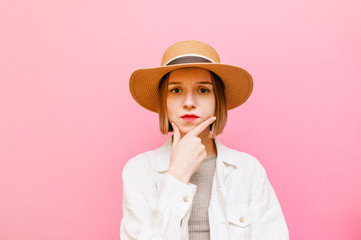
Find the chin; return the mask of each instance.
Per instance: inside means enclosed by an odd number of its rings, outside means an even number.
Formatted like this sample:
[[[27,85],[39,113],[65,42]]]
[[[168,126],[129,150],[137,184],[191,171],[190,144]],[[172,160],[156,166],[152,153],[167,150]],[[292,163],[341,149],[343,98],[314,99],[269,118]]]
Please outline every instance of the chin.
[[[184,135],[185,134],[186,134],[192,130],[190,129],[179,129],[180,133]]]
[[[190,127],[185,127],[181,129],[178,130],[183,134],[186,134],[194,129],[196,126],[188,126]]]
[[[183,128],[179,128],[179,130],[182,134],[186,134],[192,130],[193,129],[195,128],[193,127],[185,127]]]

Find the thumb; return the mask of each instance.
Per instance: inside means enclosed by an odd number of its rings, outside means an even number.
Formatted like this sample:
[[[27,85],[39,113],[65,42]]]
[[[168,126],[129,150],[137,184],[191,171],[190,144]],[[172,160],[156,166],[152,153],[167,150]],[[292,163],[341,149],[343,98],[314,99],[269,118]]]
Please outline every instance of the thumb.
[[[171,124],[173,128],[173,144],[171,145],[175,146],[177,143],[178,145],[178,143],[180,139],[180,132],[176,125],[174,124],[176,123],[171,122]]]

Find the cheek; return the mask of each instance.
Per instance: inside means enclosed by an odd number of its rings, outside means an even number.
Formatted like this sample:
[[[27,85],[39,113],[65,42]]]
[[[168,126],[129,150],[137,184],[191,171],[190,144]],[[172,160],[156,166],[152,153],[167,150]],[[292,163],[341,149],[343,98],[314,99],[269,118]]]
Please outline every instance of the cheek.
[[[167,98],[166,103],[167,109],[173,109],[179,105],[180,104],[180,100],[176,98],[172,97],[168,97],[170,98]]]
[[[215,107],[216,103],[215,102],[215,98],[213,97],[209,99],[208,99],[205,105],[206,106],[208,110],[207,112],[208,112],[213,115],[215,111]]]
[[[175,106],[175,102],[173,100],[169,99],[167,99],[166,103],[167,115],[169,119],[172,119],[172,117],[174,114]]]

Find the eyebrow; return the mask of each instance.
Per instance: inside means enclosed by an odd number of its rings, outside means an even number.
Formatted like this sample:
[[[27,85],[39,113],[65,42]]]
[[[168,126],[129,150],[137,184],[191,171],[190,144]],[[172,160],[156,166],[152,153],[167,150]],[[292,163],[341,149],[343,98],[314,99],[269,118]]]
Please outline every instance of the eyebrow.
[[[182,82],[172,82],[168,83],[168,85],[175,85],[182,84]],[[212,85],[212,83],[210,82],[197,82],[197,84],[208,84]]]

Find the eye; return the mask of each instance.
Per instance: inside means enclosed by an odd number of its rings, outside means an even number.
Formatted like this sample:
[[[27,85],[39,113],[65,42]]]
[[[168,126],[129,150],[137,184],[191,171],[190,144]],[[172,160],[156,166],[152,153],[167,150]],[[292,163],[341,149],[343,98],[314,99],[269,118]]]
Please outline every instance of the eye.
[[[174,88],[169,91],[175,93],[180,93],[181,91],[181,89],[179,88]]]
[[[204,94],[209,92],[211,91],[206,88],[200,88],[199,91]]]

